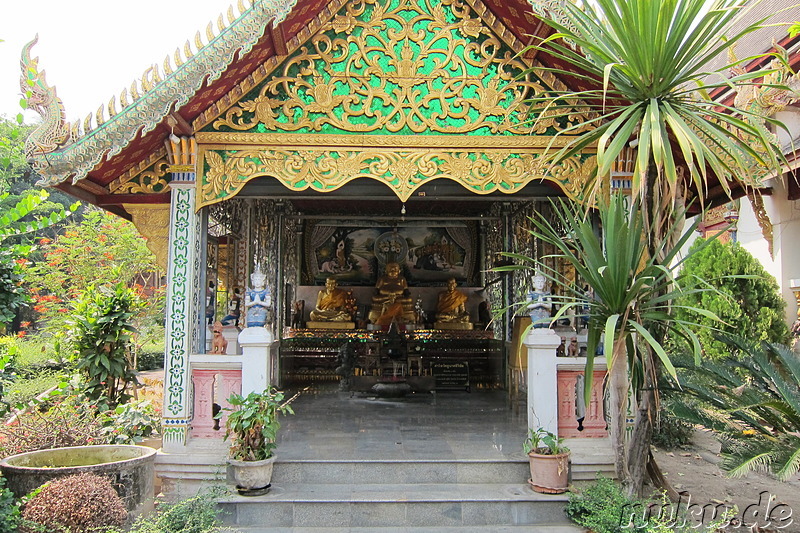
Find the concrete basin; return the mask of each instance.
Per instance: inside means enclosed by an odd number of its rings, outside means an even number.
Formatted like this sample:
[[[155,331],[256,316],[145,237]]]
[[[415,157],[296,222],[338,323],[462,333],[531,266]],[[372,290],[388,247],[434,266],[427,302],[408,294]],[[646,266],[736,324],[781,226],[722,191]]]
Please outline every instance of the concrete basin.
[[[97,445],[59,448],[23,453],[5,458],[0,464],[0,469],[7,482],[7,486],[17,497],[21,497],[45,483],[54,479],[87,472],[103,476],[109,477],[129,511],[136,515],[151,509],[153,504],[154,463],[157,450],[145,446],[125,445]]]

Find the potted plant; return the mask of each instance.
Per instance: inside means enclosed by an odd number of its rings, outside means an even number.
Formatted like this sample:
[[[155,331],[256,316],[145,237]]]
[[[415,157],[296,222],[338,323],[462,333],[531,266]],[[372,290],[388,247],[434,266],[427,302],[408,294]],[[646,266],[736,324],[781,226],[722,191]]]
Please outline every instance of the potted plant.
[[[529,483],[534,490],[542,493],[557,494],[565,492],[568,486],[568,474],[570,450],[562,444],[564,439],[542,428],[535,429],[531,428],[525,441],[523,447],[529,458],[531,477]]]
[[[230,453],[228,462],[231,466],[240,493],[245,494],[264,490],[269,487],[272,475],[277,433],[280,427],[278,414],[295,414],[289,404],[296,396],[284,402],[284,393],[270,386],[262,392],[252,392],[246,397],[233,393],[228,401],[232,408],[223,408],[227,413],[225,440],[231,439]],[[222,418],[222,410],[216,417]]]

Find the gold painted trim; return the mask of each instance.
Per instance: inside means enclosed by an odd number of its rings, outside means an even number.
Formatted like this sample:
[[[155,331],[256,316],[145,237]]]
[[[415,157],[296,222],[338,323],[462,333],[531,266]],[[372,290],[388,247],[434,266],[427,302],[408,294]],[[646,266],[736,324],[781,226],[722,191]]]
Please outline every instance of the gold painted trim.
[[[146,170],[142,172],[116,189],[114,194],[156,194],[156,188],[160,188],[160,192],[169,192],[169,182],[165,177],[168,172],[168,163],[164,158],[153,164],[152,170]]]
[[[148,249],[154,253],[158,265],[166,272],[168,265],[168,248],[170,224],[170,204],[122,204],[123,208],[131,215],[133,224],[144,238]]]
[[[299,146],[310,147],[345,147],[360,148],[379,147],[384,149],[393,147],[400,148],[427,148],[431,150],[452,149],[491,149],[538,150],[550,148],[560,148],[565,146],[573,139],[567,136],[544,136],[432,135],[382,135],[328,134],[317,133],[309,134],[275,133],[211,132],[197,132],[196,137],[200,149],[225,148],[225,149],[250,148],[256,146],[288,149]]]
[[[141,173],[154,164],[160,159],[166,157],[167,153],[166,148],[162,147],[149,154],[147,158],[130,167],[116,179],[109,184],[108,188],[110,193],[114,194],[127,183],[139,176]]]
[[[540,149],[533,148],[520,150],[498,149],[458,150],[439,150],[428,148],[389,149],[371,148],[339,149],[298,147],[210,147],[200,144],[198,182],[197,209],[229,199],[238,194],[247,182],[257,177],[274,177],[291,191],[315,190],[322,193],[331,192],[358,178],[373,179],[385,184],[404,202],[419,188],[435,179],[451,179],[475,194],[484,195],[498,192],[513,194],[532,181],[541,180],[557,183],[568,196],[578,198],[596,165],[595,156],[582,160],[579,155],[556,166],[549,166]],[[221,152],[230,152],[224,160]]]
[[[195,172],[196,172],[196,166],[192,164],[193,165],[169,165],[166,170],[171,173]]]
[[[765,239],[768,245],[768,250],[771,258],[774,259],[774,240],[773,225],[770,219],[764,204],[762,195],[756,190],[751,189],[747,191],[747,196],[751,204],[752,209],[761,229],[763,238]]]

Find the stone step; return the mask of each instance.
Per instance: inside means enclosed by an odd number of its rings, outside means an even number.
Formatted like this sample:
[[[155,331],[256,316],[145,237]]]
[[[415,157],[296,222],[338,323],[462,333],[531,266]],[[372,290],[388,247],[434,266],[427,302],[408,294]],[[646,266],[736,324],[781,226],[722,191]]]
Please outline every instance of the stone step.
[[[612,464],[577,465],[573,464],[570,471],[570,477],[572,481],[594,481],[600,474],[604,477],[614,479],[616,476],[614,465]]]
[[[278,458],[275,464],[273,474],[273,485],[278,486],[287,483],[343,484],[404,483],[509,483],[524,482],[529,475],[529,464],[527,458],[516,460],[325,460],[300,460],[282,461]]]
[[[530,475],[528,458],[516,460],[493,460],[489,461],[475,460],[414,461],[408,460],[386,461],[380,460],[348,461],[297,461],[276,461],[273,476],[273,484],[277,486],[283,483],[351,484],[361,484],[380,483],[389,481],[399,483],[505,483],[524,482]],[[615,476],[613,461],[603,458],[594,459],[571,464],[571,479],[575,481],[595,480],[598,474],[611,478]]]
[[[563,509],[568,495],[545,495],[536,493],[524,484],[449,483],[439,484],[374,484],[362,485],[340,484],[299,484],[275,485],[267,495],[253,497],[234,495],[220,499],[219,503],[226,514],[224,518],[228,524],[237,526],[263,526],[291,528],[302,527],[342,528],[359,527],[365,528],[380,527],[441,527],[535,525],[570,525]]]

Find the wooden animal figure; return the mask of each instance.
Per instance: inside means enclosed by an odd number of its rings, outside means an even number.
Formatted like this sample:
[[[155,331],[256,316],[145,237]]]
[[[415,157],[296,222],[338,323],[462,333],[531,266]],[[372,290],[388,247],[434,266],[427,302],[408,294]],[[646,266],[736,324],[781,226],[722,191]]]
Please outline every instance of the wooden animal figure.
[[[577,357],[579,354],[579,347],[578,342],[576,337],[573,336],[567,349],[567,355],[570,357]]]
[[[212,354],[226,354],[227,350],[228,342],[222,334],[223,326],[220,321],[216,321],[213,326]]]

